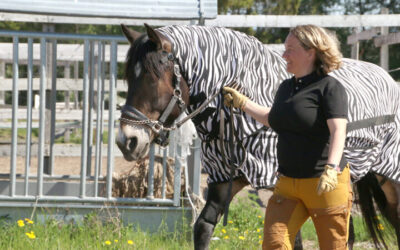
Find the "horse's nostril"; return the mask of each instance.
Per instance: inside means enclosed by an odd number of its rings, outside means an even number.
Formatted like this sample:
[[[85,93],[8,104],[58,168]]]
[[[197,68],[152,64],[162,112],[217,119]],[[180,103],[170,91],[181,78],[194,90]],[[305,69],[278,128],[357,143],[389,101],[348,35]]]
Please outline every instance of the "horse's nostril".
[[[134,151],[137,145],[137,139],[138,138],[134,137],[127,140],[127,147],[129,151]]]

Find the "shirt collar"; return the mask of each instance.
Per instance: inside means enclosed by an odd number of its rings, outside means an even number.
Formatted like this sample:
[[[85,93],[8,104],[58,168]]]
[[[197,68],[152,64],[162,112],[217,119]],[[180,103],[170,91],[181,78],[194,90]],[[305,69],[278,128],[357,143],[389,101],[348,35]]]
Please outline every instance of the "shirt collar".
[[[313,71],[313,72],[305,76],[301,77],[297,79],[294,76],[294,81],[297,83],[304,85],[307,85],[314,82],[321,80],[321,79],[325,76],[318,73],[316,72],[318,71]]]

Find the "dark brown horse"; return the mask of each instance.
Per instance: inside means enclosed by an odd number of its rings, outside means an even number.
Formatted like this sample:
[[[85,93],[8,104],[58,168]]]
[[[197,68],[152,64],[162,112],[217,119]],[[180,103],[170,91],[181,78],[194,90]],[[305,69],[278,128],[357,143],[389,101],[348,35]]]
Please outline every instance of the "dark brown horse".
[[[180,49],[172,41],[161,33],[146,25],[147,34],[141,34],[122,25],[123,32],[131,44],[127,57],[126,68],[126,77],[128,84],[128,90],[126,103],[122,110],[119,132],[117,139],[117,144],[126,160],[130,161],[145,157],[148,153],[150,144],[155,141],[160,144],[167,144],[168,131],[174,128],[174,122],[177,118],[188,106],[192,105],[194,97],[190,95],[191,89],[197,86],[189,86],[187,76],[189,72],[185,72],[182,66],[174,56],[174,50]],[[400,185],[380,176],[376,178],[374,174],[368,174],[358,182],[360,202],[364,205],[362,209],[373,239],[377,247],[384,233],[377,227],[378,223],[371,215],[375,213],[371,197],[375,198],[384,216],[389,220],[396,230],[397,236],[399,236],[399,213],[398,208],[400,189]],[[228,183],[212,183],[208,185],[208,191],[207,202],[196,222],[194,228],[194,243],[196,249],[207,249],[215,226],[223,214],[226,202],[231,200],[240,190],[248,184],[248,179],[242,176],[233,180],[232,191],[228,196]]]

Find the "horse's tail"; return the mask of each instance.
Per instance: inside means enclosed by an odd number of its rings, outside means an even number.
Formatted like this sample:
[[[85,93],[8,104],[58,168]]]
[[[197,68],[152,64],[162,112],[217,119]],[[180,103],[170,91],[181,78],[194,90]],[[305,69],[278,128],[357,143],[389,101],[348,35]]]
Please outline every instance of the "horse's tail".
[[[386,212],[387,200],[383,191],[380,186],[379,182],[373,173],[369,172],[369,173],[356,183],[357,190],[359,201],[359,203],[364,220],[368,228],[370,234],[374,242],[376,248],[380,249],[383,245],[387,249],[388,249],[387,245],[384,239],[384,233],[388,230],[383,230],[383,226],[379,223],[379,218],[375,210],[374,201],[378,208],[382,217],[388,221],[390,221]]]

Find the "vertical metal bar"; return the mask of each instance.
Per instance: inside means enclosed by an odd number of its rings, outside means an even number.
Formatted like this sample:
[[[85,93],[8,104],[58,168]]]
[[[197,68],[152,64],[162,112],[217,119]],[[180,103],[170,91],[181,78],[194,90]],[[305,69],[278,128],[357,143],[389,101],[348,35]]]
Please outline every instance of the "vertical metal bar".
[[[57,85],[56,81],[57,77],[57,40],[53,40],[51,48],[52,46],[51,65],[52,63],[51,70],[52,70],[51,75],[51,88],[50,105],[49,103],[50,109],[50,118],[51,116],[50,124],[51,128],[50,133],[50,145],[49,143],[50,149],[49,147],[50,153],[49,151],[48,173],[49,175],[53,175],[54,162],[54,152],[55,136],[56,130],[55,132],[56,114],[56,103]]]
[[[87,165],[86,176],[90,176],[91,173],[93,141],[93,117],[94,95],[94,63],[94,41],[90,41],[90,47],[89,52],[90,50],[89,65],[90,65],[89,70],[89,97],[88,118],[88,152]]]
[[[175,158],[173,157],[175,157],[176,141],[175,136],[176,132],[175,131],[171,131],[170,133],[170,137],[168,138],[170,138],[169,149],[169,154],[168,152],[169,157]]]
[[[44,154],[45,132],[45,111],[46,89],[47,84],[46,67],[46,39],[41,37],[40,42],[40,58],[41,62],[40,69],[40,95],[39,118],[39,137],[38,156],[37,191],[37,195],[38,197],[42,196],[43,190],[43,180],[44,158]]]
[[[194,150],[193,173],[193,193],[197,195],[200,195],[200,189],[201,175],[200,156],[201,146],[201,142],[199,138],[196,138],[194,141]]]
[[[101,61],[101,69],[102,67],[101,74],[101,83],[102,87],[101,98],[101,117],[100,124],[101,124],[100,128],[101,130],[100,134],[103,135],[104,127],[104,118],[103,120],[104,114],[104,106],[105,84],[105,73],[106,69],[105,62],[105,43],[103,42],[101,42],[102,46],[101,47],[101,56],[102,54]],[[101,176],[102,172],[102,160],[100,161],[99,170],[99,176]],[[102,152],[102,147],[100,147],[100,152]],[[102,153],[99,154],[102,155]]]
[[[174,206],[178,206],[180,205],[180,201],[181,183],[181,154],[182,150],[181,149],[181,145],[177,144],[176,149],[175,161],[174,180],[174,193],[173,200]]]
[[[148,182],[147,199],[154,199],[154,167],[155,149],[155,145],[153,142],[150,146],[149,159],[149,163],[148,178]]]
[[[80,197],[86,197],[86,178],[87,160],[88,154],[87,150],[88,140],[88,116],[89,102],[88,98],[89,94],[89,87],[88,89],[89,81],[89,77],[88,73],[89,65],[89,41],[85,39],[84,44],[84,59],[83,82],[83,99],[82,122],[82,135],[81,158],[81,162]]]
[[[167,148],[163,147],[163,160],[162,164],[163,168],[162,185],[162,199],[165,199],[166,197],[166,180],[167,164]]]
[[[26,149],[25,168],[24,195],[28,197],[29,177],[29,173],[31,157],[31,151],[32,117],[32,95],[33,61],[33,38],[28,38],[28,53],[27,76],[27,120],[26,127],[27,131],[26,142]]]
[[[98,195],[98,186],[99,168],[101,165],[101,160],[102,154],[101,156],[102,138],[101,128],[102,120],[102,105],[103,107],[102,98],[102,91],[103,93],[101,77],[102,71],[102,44],[100,40],[98,43],[97,72],[97,94],[96,127],[96,139],[95,158],[95,162],[94,185],[94,192],[95,192],[94,196],[97,197]]]
[[[9,196],[15,196],[16,178],[16,172],[17,150],[17,143],[18,121],[18,80],[19,76],[18,61],[18,53],[19,37],[13,37],[13,79],[12,102],[12,141],[11,152],[10,179],[10,183]]]
[[[116,41],[112,41],[110,50],[110,74],[109,72],[110,77],[109,98],[109,113],[108,128],[109,132],[108,137],[108,144],[107,167],[107,198],[111,198],[112,194],[112,174],[114,166],[114,146],[115,142],[114,127],[115,112],[116,104],[116,93],[115,88],[116,90],[117,55],[117,45]]]

